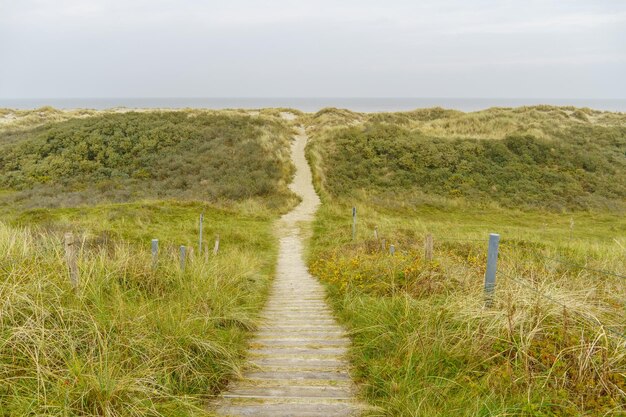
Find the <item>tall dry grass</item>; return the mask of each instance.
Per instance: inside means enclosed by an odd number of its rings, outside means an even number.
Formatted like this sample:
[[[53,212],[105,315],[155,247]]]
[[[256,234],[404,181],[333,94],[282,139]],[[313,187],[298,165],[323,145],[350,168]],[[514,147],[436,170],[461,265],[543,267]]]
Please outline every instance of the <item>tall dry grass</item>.
[[[153,269],[149,251],[123,241],[110,241],[107,245],[84,243],[79,256],[80,286],[76,292],[70,286],[61,237],[57,234],[0,224],[0,415],[103,416],[147,416],[206,415],[205,402],[210,395],[220,389],[228,378],[239,371],[249,331],[255,327],[255,315],[264,298],[269,278],[267,262],[273,257],[272,251],[255,253],[241,244],[232,243],[225,256],[190,258],[184,272],[180,271],[177,251],[163,248],[157,268]]]
[[[354,343],[352,357],[364,397],[383,411],[371,415],[425,416],[472,415],[525,416],[620,415],[626,411],[626,313],[623,302],[626,292],[623,279],[594,272],[601,269],[616,272],[624,271],[626,266],[620,246],[609,239],[594,243],[579,239],[547,242],[533,238],[533,229],[502,239],[494,304],[486,309],[483,287],[488,233],[477,230],[473,232],[448,230],[449,236],[435,222],[429,230],[435,234],[435,256],[433,262],[424,259],[422,231],[402,216],[376,216],[360,205],[360,240],[352,242],[350,236],[349,213],[339,222],[329,207],[323,208],[317,221],[310,263],[311,271],[328,284],[333,304],[351,332]],[[395,245],[396,254],[392,256],[373,239],[373,224],[378,224],[380,237]],[[430,218],[422,216],[420,221],[428,227]],[[566,265],[554,259],[567,260]]]
[[[426,142],[441,159],[427,168],[427,173],[443,172],[449,158],[459,156],[448,149],[455,140],[497,140],[512,134],[531,134],[543,141],[567,144],[611,132],[615,139],[623,140],[623,115],[582,109],[543,107],[493,110],[471,113],[425,110],[403,113],[364,115],[328,110],[308,118],[308,130],[313,138],[307,151],[323,203],[316,220],[309,255],[310,270],[327,284],[334,307],[350,331],[354,342],[351,357],[363,398],[379,408],[370,415],[417,416],[626,416],[626,280],[626,242],[622,192],[611,193],[616,210],[580,210],[566,203],[556,210],[552,195],[540,185],[518,188],[519,204],[509,204],[496,193],[497,176],[477,166],[470,168],[470,176],[451,177],[449,184],[469,190],[482,181],[495,186],[482,197],[445,195],[417,185],[416,171],[423,168],[424,158],[406,158],[409,147],[423,153]],[[484,280],[488,235],[493,231],[502,237],[494,304],[489,308],[485,307]],[[527,167],[513,166],[513,180],[529,181],[538,170],[526,157]],[[435,236],[435,260],[424,259],[423,240],[428,232]],[[358,241],[351,240],[351,206],[358,207]],[[381,241],[374,241],[374,226],[387,245],[395,244],[396,255],[381,252]],[[606,183],[616,186],[622,182],[620,161]],[[536,199],[533,209],[524,204],[524,193],[530,190]],[[398,141],[395,132],[406,138],[431,138],[415,144]],[[606,146],[599,150],[615,163],[613,151]],[[552,169],[572,168],[566,160]]]

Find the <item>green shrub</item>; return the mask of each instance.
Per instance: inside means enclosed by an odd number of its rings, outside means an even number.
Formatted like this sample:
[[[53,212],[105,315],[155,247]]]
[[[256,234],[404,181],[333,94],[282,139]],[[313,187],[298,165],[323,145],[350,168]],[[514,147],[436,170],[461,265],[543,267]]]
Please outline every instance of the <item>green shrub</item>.
[[[96,202],[101,200],[120,201],[142,198],[174,198],[216,200],[223,199],[240,200],[250,198],[285,200],[289,194],[286,186],[293,171],[287,154],[291,131],[276,119],[200,112],[194,113],[181,111],[108,114],[53,123],[22,132],[0,134],[0,188],[22,191],[21,198],[38,205],[67,205],[70,196],[74,196],[72,203]]]
[[[534,207],[556,209],[622,208],[626,194],[626,127],[586,127],[572,128],[559,133],[560,138],[551,140],[537,138],[532,135],[510,135],[501,140],[461,138],[451,139],[436,138],[392,124],[378,123],[367,123],[360,127],[345,128],[333,131],[312,145],[322,154],[326,190],[334,196],[350,195],[358,191],[409,193],[417,191],[444,197],[459,197],[476,202],[493,202],[510,207]]]

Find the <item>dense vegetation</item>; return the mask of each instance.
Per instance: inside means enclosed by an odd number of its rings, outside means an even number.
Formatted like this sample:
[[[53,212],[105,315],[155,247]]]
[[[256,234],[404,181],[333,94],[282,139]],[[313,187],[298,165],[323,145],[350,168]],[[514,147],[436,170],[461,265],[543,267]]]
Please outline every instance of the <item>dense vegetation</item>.
[[[351,355],[363,397],[378,408],[372,415],[417,416],[626,416],[626,349],[620,333],[625,333],[626,222],[624,218],[626,150],[625,115],[583,109],[540,107],[465,113],[434,108],[402,113],[367,114],[331,109],[300,117],[313,139],[308,151],[323,203],[315,222],[309,262],[312,271],[328,286],[332,303],[353,336]],[[206,416],[205,403],[242,365],[246,342],[266,295],[277,249],[271,231],[273,219],[295,201],[286,188],[292,169],[288,159],[290,128],[273,112],[62,112],[44,108],[34,112],[0,111],[0,254],[0,415],[107,416]],[[503,238],[493,307],[484,308],[483,285],[487,233],[498,232]],[[61,237],[70,229],[80,236],[80,288],[74,292],[69,285]],[[205,212],[205,249],[218,233],[222,242],[219,256],[196,253],[199,212]],[[182,244],[196,249],[183,273],[178,266],[178,248]],[[422,242],[426,233],[435,235],[435,258],[431,261],[424,258]],[[157,269],[151,265],[149,246],[151,238],[160,238],[161,255]],[[358,207],[358,239],[351,241],[350,206]],[[396,255],[388,255],[388,244],[395,244]],[[150,199],[117,205],[108,202]]]
[[[626,223],[623,216],[626,174],[626,133],[623,115],[576,109],[542,107],[525,109],[496,109],[468,114],[437,109],[404,113],[367,115],[329,109],[308,117],[308,130],[313,138],[308,151],[318,189],[324,198],[315,223],[309,262],[312,272],[327,284],[333,305],[353,336],[352,358],[363,398],[380,409],[371,415],[418,416],[626,416],[625,290],[623,278],[626,274]],[[487,240],[492,231],[502,236],[494,306],[485,309],[483,289]],[[435,236],[434,260],[425,259],[423,244],[426,234]],[[357,241],[351,239],[351,206],[358,207]],[[389,245],[394,244],[395,255],[389,255]]]
[[[248,339],[256,325],[256,314],[263,305],[276,261],[276,244],[272,231],[273,221],[296,200],[286,187],[293,170],[288,156],[291,130],[273,110],[254,113],[191,111],[169,112],[64,112],[51,109],[32,111],[0,111],[0,264],[0,417],[35,415],[59,416],[208,416],[207,402],[242,368]],[[69,230],[78,235],[80,284],[76,292],[71,288],[63,248],[62,235]],[[198,217],[204,212],[204,252],[198,252]],[[155,268],[151,261],[150,240],[159,238],[159,260]],[[179,266],[179,245],[187,246],[189,253],[184,272]],[[220,252],[213,256],[213,241],[220,235]]]
[[[557,210],[568,209],[623,209],[626,198],[626,122],[620,126],[602,126],[580,123],[550,133],[550,137],[538,136],[529,133],[509,134],[500,140],[450,136],[432,136],[418,128],[410,128],[373,117],[357,127],[340,128],[318,135],[320,158],[323,162],[324,190],[336,197],[344,197],[363,191],[378,194],[401,192],[404,197],[411,193],[443,197],[459,197],[471,202],[495,202],[508,207],[526,206]]]
[[[206,406],[208,396],[215,394],[242,365],[247,339],[255,326],[255,314],[262,306],[274,267],[276,248],[272,235],[272,216],[247,214],[219,209],[197,203],[184,204],[171,202],[104,205],[78,209],[39,209],[14,213],[5,218],[15,225],[0,224],[0,416],[192,416],[209,415]],[[81,243],[79,263],[80,283],[78,291],[73,291],[68,278],[61,236],[72,229]],[[205,216],[205,249],[220,234],[220,253],[216,256],[197,253],[198,215],[202,211]],[[187,260],[184,272],[180,270],[178,248],[181,243],[197,250]],[[150,253],[151,238],[160,238],[160,253],[157,267],[153,268]]]
[[[261,116],[253,117],[243,114],[182,111],[169,112],[143,112],[107,113],[37,126],[27,129],[6,130],[0,134],[0,188],[19,191],[13,198],[17,200],[26,200],[27,204],[42,206],[73,205],[103,201],[128,201],[143,198],[176,198],[215,201],[222,199],[239,200],[258,198],[274,206],[284,205],[288,192],[286,186],[291,175],[291,165],[287,155],[291,130],[276,118]]]
[[[351,239],[349,206],[326,201],[317,216],[309,263],[312,273],[326,283],[335,309],[353,336],[352,358],[363,398],[384,411],[372,415],[417,416],[618,416],[626,414],[626,354],[624,339],[618,335],[626,331],[625,291],[622,278],[594,272],[600,270],[625,274],[626,223],[624,219],[610,214],[599,215],[573,214],[575,227],[572,233],[570,216],[530,211],[460,207],[441,210],[426,206],[385,209],[358,200],[358,231],[356,243]],[[499,232],[502,237],[494,307],[484,309],[483,283],[488,232]],[[423,243],[426,233],[433,234],[435,242],[434,260],[425,260]],[[395,246],[395,255],[388,254],[391,243]],[[587,266],[593,270],[577,268],[571,264]],[[378,241],[374,237],[374,227],[378,227]]]

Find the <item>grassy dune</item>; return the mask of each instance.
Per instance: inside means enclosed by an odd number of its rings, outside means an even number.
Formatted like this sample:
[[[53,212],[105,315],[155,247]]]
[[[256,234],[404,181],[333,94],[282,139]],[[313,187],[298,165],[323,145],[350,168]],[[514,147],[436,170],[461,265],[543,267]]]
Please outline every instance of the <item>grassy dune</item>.
[[[41,212],[24,214],[28,219],[47,217],[49,230],[0,225],[1,300],[0,317],[2,332],[0,348],[0,414],[8,416],[41,414],[62,416],[77,415],[139,416],[144,415],[202,415],[206,396],[216,392],[241,364],[248,332],[255,327],[254,315],[262,304],[273,268],[275,252],[269,219],[250,217],[197,205],[185,206],[173,203],[145,205],[101,206],[94,208],[51,213],[43,217]],[[207,260],[197,254],[190,258],[184,273],[179,270],[177,244],[194,241],[199,211],[205,211],[209,236],[221,235],[222,253]],[[79,263],[81,286],[75,294],[69,284],[59,230],[81,230],[82,246]],[[152,269],[148,239],[160,237],[161,255],[157,269]]]
[[[496,109],[468,114],[434,109],[408,113],[368,115],[329,110],[308,117],[308,130],[314,139],[307,150],[324,203],[316,219],[309,263],[313,273],[327,283],[335,307],[353,335],[352,359],[366,400],[381,409],[372,415],[419,416],[577,416],[626,415],[626,359],[624,338],[626,317],[624,278],[595,272],[601,270],[626,276],[626,223],[624,216],[626,165],[626,122],[623,115],[576,109],[543,107],[523,109]],[[496,296],[492,308],[484,308],[483,283],[488,233],[502,234]],[[428,232],[435,237],[434,261],[424,259],[423,240]],[[354,204],[358,211],[358,240],[351,241],[351,208]],[[581,157],[608,164],[598,171],[587,170]],[[396,246],[396,256],[381,251],[381,239]],[[480,163],[498,150],[503,158],[492,158],[487,166]],[[535,152],[544,145],[559,152]],[[378,227],[379,241],[374,238],[374,227]]]
[[[561,108],[541,108],[493,110],[468,114],[434,109],[398,114],[378,114],[361,116],[340,111],[323,111],[310,118],[310,130],[319,145],[314,148],[313,156],[325,164],[317,170],[318,179],[324,191],[334,198],[357,197],[360,191],[366,191],[369,198],[399,195],[403,203],[436,203],[438,197],[484,204],[492,203],[508,207],[531,207],[550,210],[581,209],[624,210],[626,197],[626,116],[588,111],[594,121],[582,121],[574,116],[567,117]],[[337,118],[350,125],[337,125]]]
[[[12,191],[11,198],[3,200],[30,206],[72,206],[102,202],[122,202],[149,198],[154,199],[173,198],[186,200],[225,201],[241,201],[254,198],[273,208],[284,209],[292,196],[286,188],[292,174],[288,151],[291,131],[278,117],[267,115],[250,116],[246,113],[190,111],[108,112],[56,122],[9,129],[0,133],[0,188]]]
[[[626,360],[623,340],[626,292],[623,279],[597,270],[626,274],[626,153],[626,118],[623,114],[543,106],[464,113],[434,108],[403,113],[364,114],[334,109],[299,116],[313,140],[307,151],[323,203],[315,222],[309,268],[328,285],[333,305],[354,336],[352,359],[364,398],[381,410],[374,415],[421,416],[626,416]],[[286,187],[293,170],[288,158],[291,129],[276,109],[258,111],[62,111],[46,108],[35,111],[0,110],[0,416],[26,415],[81,416],[207,416],[206,403],[242,365],[246,343],[265,298],[277,254],[271,223],[297,201]],[[497,290],[493,307],[485,310],[482,291],[487,233],[498,232],[502,237]],[[81,286],[76,292],[71,289],[63,256],[62,235],[70,230],[80,237]],[[198,214],[205,213],[205,249],[219,233],[222,247],[217,257],[197,254]],[[435,237],[435,260],[424,260],[422,242],[428,232]],[[151,238],[160,239],[161,256],[157,269],[152,269],[149,248]],[[178,267],[178,245],[195,248],[183,273]],[[358,240],[351,241],[350,208],[359,208]],[[373,229],[398,251],[393,257],[381,251]]]
[[[277,248],[272,231],[273,220],[297,200],[285,188],[293,169],[288,159],[289,129],[273,112],[254,116],[236,112],[184,112],[100,113],[48,123],[23,122],[0,133],[0,180],[3,185],[0,233],[0,416],[37,415],[66,416],[208,416],[207,403],[242,366],[248,338],[256,325],[256,315],[263,303],[274,268]],[[70,286],[63,251],[62,235],[71,230],[80,240],[80,287],[75,293]],[[198,214],[204,213],[205,248],[213,249],[213,241],[219,233],[221,243],[219,255],[198,253]],[[160,257],[156,270],[151,266],[150,239],[160,240]],[[180,270],[178,248],[181,244],[193,249],[184,272]]]
[[[385,123],[403,127],[412,130],[419,130],[426,135],[445,138],[502,139],[511,134],[523,135],[530,134],[542,139],[548,139],[561,136],[564,130],[583,126],[618,127],[624,125],[624,114],[582,108],[541,105],[529,107],[507,108],[494,108],[468,113],[440,108],[419,109],[407,112],[385,113],[358,113],[343,109],[327,108],[313,114],[304,115],[302,119],[314,134],[336,128],[342,129],[348,126],[361,126],[367,123]]]

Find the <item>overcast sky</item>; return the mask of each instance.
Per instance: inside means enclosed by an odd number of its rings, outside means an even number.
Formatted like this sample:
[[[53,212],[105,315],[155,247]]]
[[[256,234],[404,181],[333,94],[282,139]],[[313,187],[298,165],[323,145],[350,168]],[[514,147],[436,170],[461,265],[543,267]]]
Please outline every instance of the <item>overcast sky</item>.
[[[501,97],[562,98],[626,98],[626,0],[275,0],[0,0],[0,98],[75,97]]]

